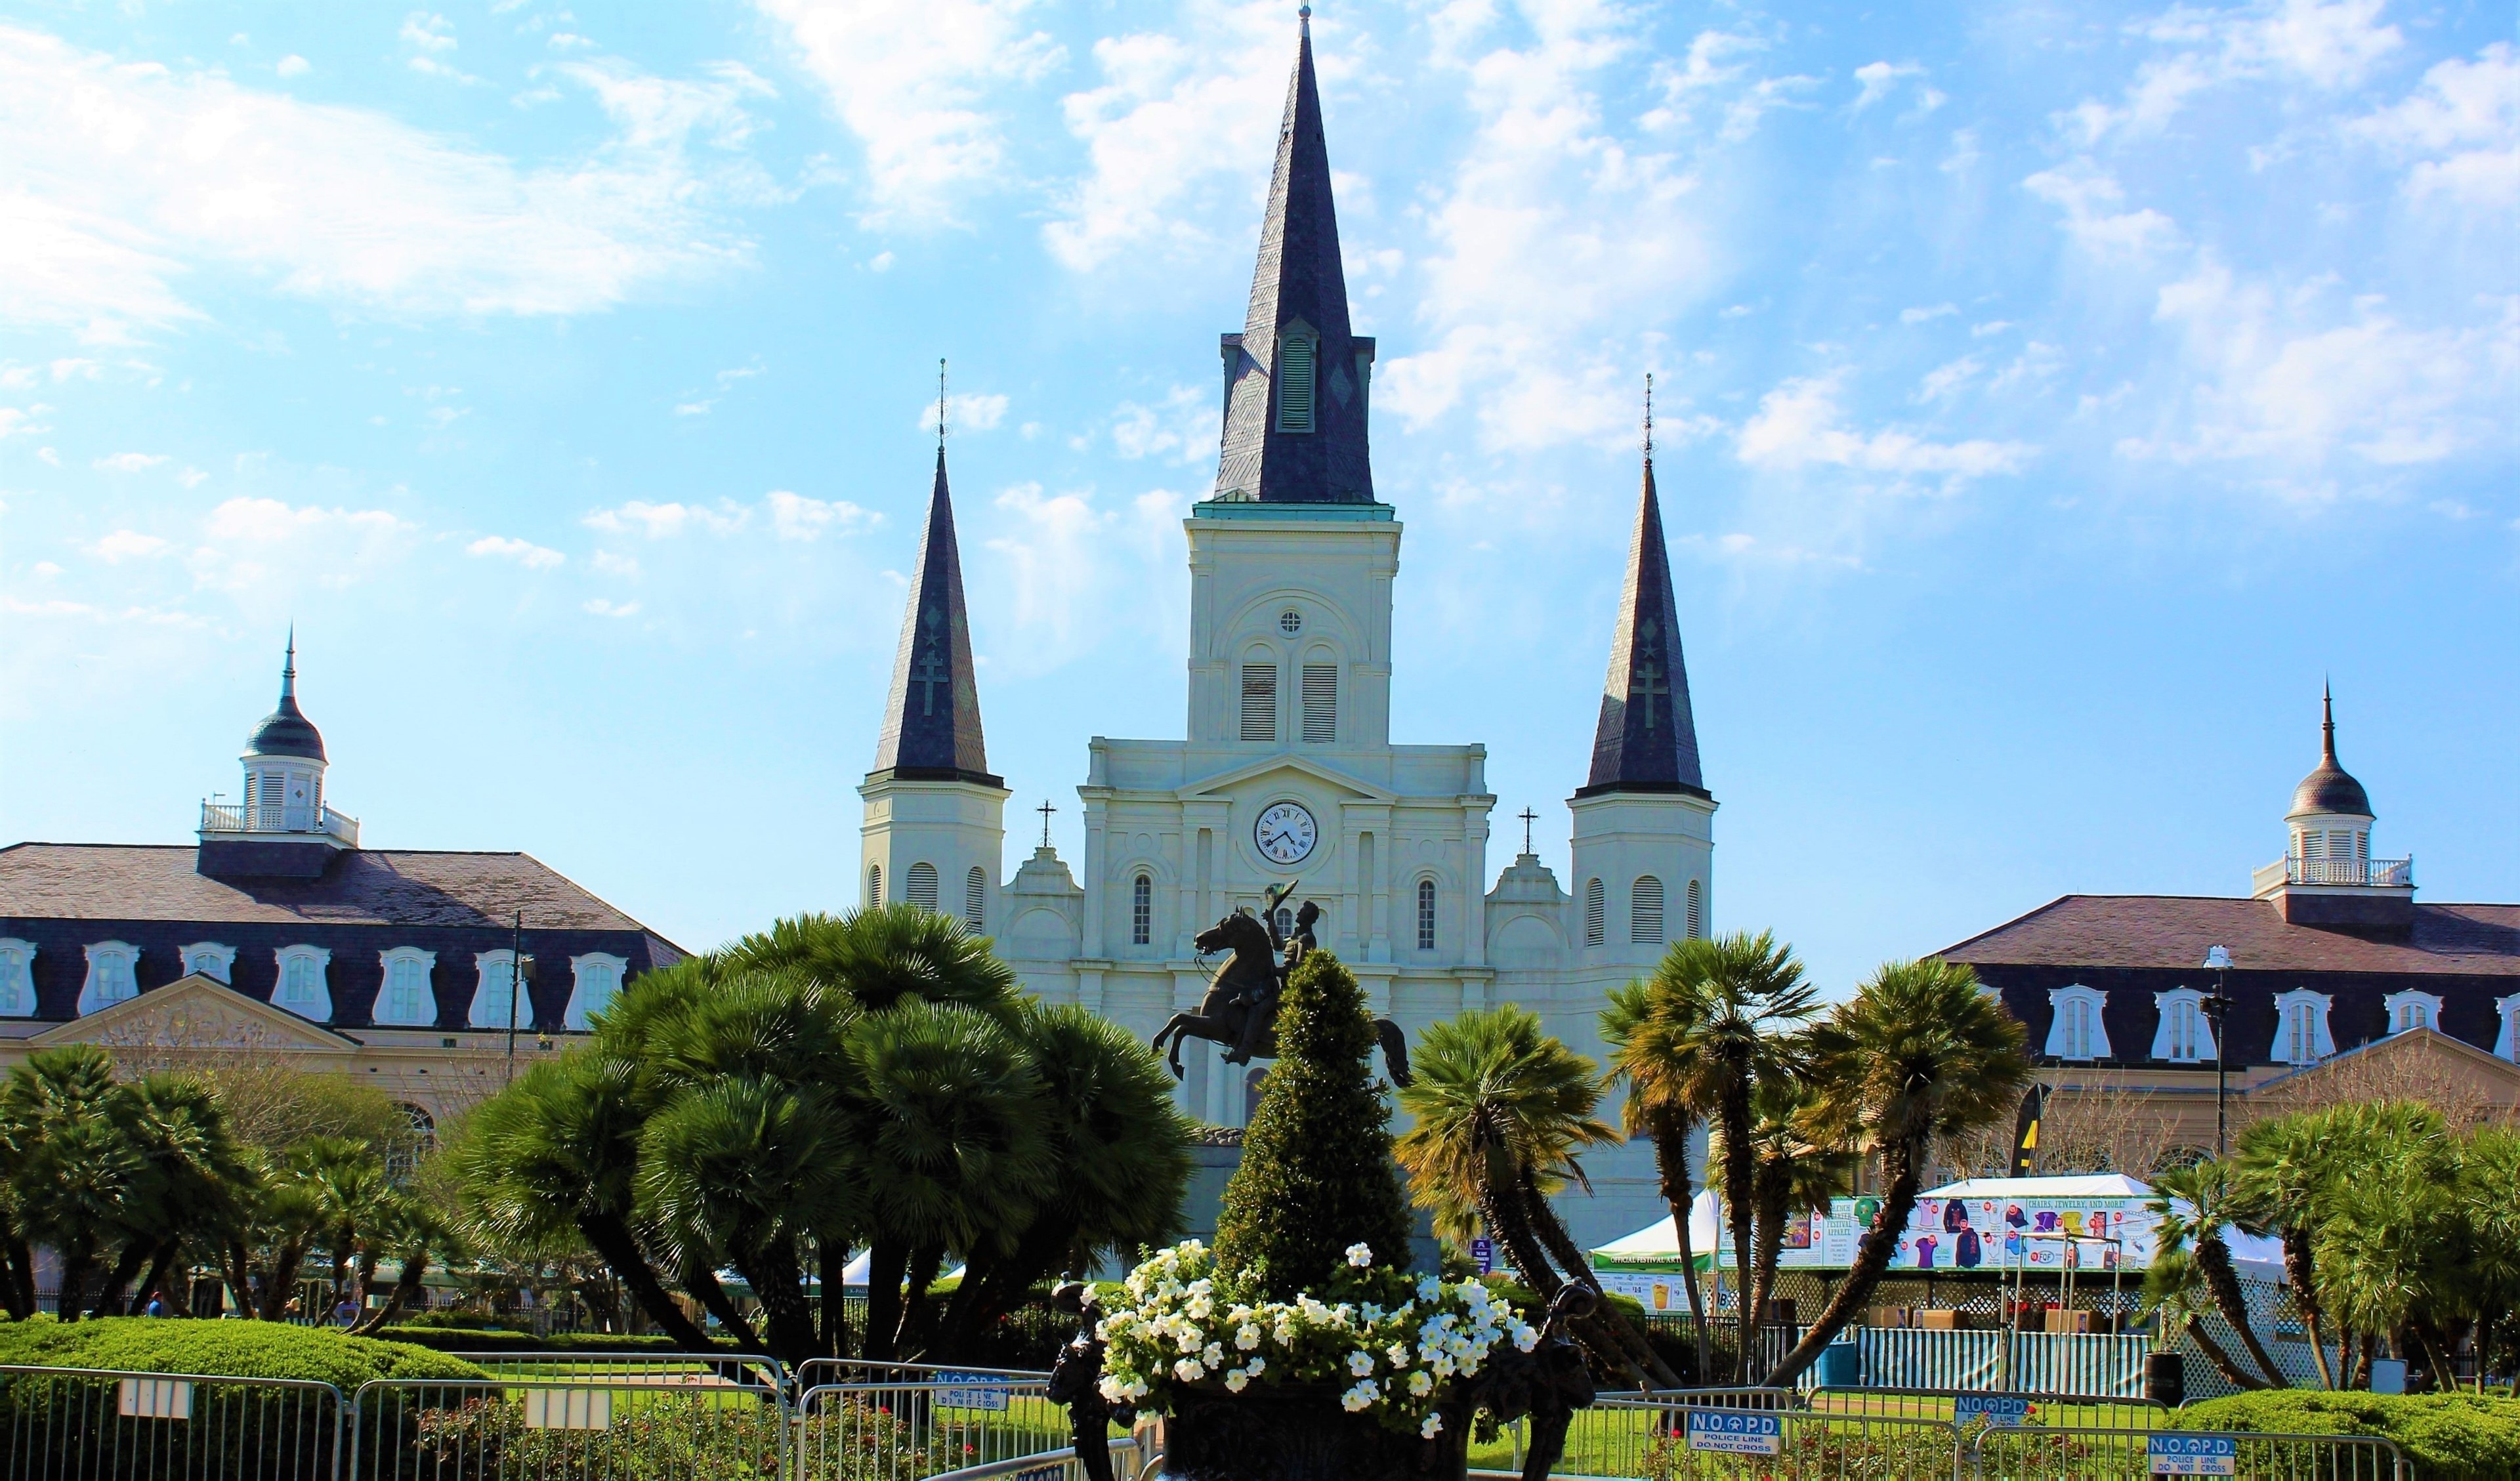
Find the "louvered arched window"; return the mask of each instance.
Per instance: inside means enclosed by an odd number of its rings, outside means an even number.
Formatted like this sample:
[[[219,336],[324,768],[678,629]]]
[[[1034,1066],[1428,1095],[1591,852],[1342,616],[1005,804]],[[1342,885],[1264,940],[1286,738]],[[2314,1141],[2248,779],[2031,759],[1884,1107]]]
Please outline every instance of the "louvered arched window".
[[[1586,887],[1585,912],[1585,942],[1587,946],[1599,946],[1603,944],[1605,931],[1605,891],[1602,879],[1596,877],[1589,880]]]
[[[1280,343],[1277,376],[1279,406],[1278,429],[1282,432],[1310,433],[1315,429],[1315,394],[1317,372],[1317,343],[1308,337],[1288,337]]]
[[[1656,876],[1642,875],[1636,880],[1632,889],[1632,911],[1631,933],[1632,944],[1661,944],[1664,938],[1664,894],[1662,882]]]
[[[974,934],[981,932],[985,923],[985,895],[988,876],[982,868],[975,866],[968,872],[964,920],[967,930]]]
[[[868,877],[868,893],[867,904],[871,906],[881,906],[883,902],[883,892],[882,870],[880,865],[870,866]]]
[[[1437,888],[1433,878],[1419,879],[1417,889],[1417,948],[1424,952],[1434,950],[1436,945],[1436,908]]]
[[[906,898],[913,906],[934,913],[937,909],[939,898],[939,878],[937,870],[931,863],[921,862],[911,865],[907,877]]]
[[[1692,879],[1687,883],[1685,895],[1685,927],[1687,939],[1700,939],[1704,934],[1704,924],[1701,886],[1699,881]]]
[[[1135,876],[1132,887],[1131,916],[1131,941],[1133,945],[1147,946],[1151,942],[1152,913],[1152,887],[1150,875],[1141,874]]]

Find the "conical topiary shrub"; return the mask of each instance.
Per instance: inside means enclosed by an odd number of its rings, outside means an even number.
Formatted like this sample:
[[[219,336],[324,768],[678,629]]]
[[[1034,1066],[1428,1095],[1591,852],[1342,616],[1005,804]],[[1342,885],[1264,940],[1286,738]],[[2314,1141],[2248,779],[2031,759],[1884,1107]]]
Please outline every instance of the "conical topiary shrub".
[[[1245,1134],[1242,1158],[1225,1192],[1216,1238],[1216,1263],[1275,1300],[1321,1288],[1349,1262],[1345,1251],[1360,1242],[1371,1247],[1374,1265],[1401,1267],[1409,1259],[1409,1218],[1393,1165],[1388,1101],[1369,1074],[1374,1035],[1356,980],[1331,953],[1315,949],[1292,973],[1283,994],[1276,1027],[1279,1055]]]

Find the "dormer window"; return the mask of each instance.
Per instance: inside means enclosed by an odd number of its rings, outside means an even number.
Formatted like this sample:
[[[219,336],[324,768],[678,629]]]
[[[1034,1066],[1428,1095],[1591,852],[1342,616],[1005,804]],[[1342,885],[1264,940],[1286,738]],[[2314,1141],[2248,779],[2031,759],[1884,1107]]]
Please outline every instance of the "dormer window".
[[[1318,369],[1318,342],[1308,332],[1290,330],[1280,342],[1276,378],[1278,400],[1278,431],[1288,433],[1312,433],[1315,429],[1315,397]]]
[[[2275,995],[2278,1030],[2273,1048],[2280,1061],[2295,1065],[2314,1064],[2335,1053],[2328,1025],[2330,996],[2303,989]]]
[[[178,948],[183,975],[204,975],[222,983],[231,983],[236,948],[215,942],[200,942]]]
[[[2442,999],[2436,994],[2410,990],[2387,995],[2384,999],[2389,1034],[2396,1035],[2418,1029],[2438,1029]]]
[[[2495,1055],[2509,1061],[2520,1061],[2520,993],[2497,999],[2495,1004],[2498,1023],[2498,1036],[2494,1051]]]
[[[2152,1059],[2181,1063],[2193,1063],[2212,1056],[2215,1052],[2213,1037],[2203,1011],[2203,994],[2197,989],[2180,988],[2156,994],[2159,1020],[2151,1051]]]
[[[513,1026],[532,1028],[531,1006],[515,1002],[515,953],[504,949],[476,954],[477,982],[467,1023],[473,1028],[504,1029]]]
[[[627,964],[625,957],[603,953],[591,953],[570,959],[573,975],[572,992],[564,1012],[563,1027],[583,1032],[591,1028],[591,1017],[608,1007],[620,989]]]
[[[329,1021],[332,1011],[327,975],[330,954],[326,949],[302,944],[280,948],[275,954],[279,978],[272,999],[274,1005],[312,1021]]]
[[[2051,990],[2051,1022],[2044,1053],[2055,1059],[2081,1061],[2110,1057],[2112,1053],[2104,1021],[2105,992],[2079,984]]]
[[[382,987],[371,1018],[380,1025],[427,1026],[435,1023],[437,1015],[432,984],[434,953],[412,947],[400,947],[381,952]]]
[[[0,936],[0,1016],[31,1017],[35,1010],[35,995],[31,977],[31,963],[38,950],[33,943],[18,938]]]
[[[120,941],[107,941],[86,947],[87,973],[77,1004],[77,1012],[82,1016],[137,996],[136,971],[139,947]]]

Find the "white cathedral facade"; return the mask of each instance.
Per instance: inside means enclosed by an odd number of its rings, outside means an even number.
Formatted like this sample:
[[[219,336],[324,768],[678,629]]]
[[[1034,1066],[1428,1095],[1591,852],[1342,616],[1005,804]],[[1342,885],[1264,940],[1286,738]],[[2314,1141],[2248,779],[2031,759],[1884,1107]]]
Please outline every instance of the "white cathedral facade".
[[[1083,785],[1084,856],[1074,872],[1046,841],[1006,872],[1005,789],[987,767],[942,447],[875,767],[865,780],[861,900],[912,902],[964,917],[1046,1002],[1081,1004],[1146,1037],[1200,998],[1221,959],[1198,959],[1192,938],[1229,913],[1262,910],[1264,891],[1292,884],[1284,909],[1319,905],[1318,938],[1353,969],[1374,1008],[1410,1033],[1465,1010],[1514,1002],[1579,1052],[1601,1055],[1597,1016],[1609,990],[1650,970],[1673,940],[1706,932],[1712,910],[1712,799],[1700,772],[1649,448],[1591,766],[1572,795],[1571,890],[1527,850],[1489,879],[1492,810],[1483,744],[1397,745],[1390,740],[1391,631],[1404,525],[1373,494],[1367,439],[1374,341],[1351,334],[1309,36],[1291,80],[1245,328],[1221,337],[1225,420],[1216,491],[1186,518],[1192,595],[1187,724],[1180,740],[1091,739]],[[1561,1200],[1577,1238],[1598,1243],[1662,1216],[1649,1148],[1638,1144],[1587,1158],[1596,1195]],[[1186,1045],[1183,1108],[1212,1124],[1243,1124],[1267,1067],[1227,1065],[1215,1045]]]

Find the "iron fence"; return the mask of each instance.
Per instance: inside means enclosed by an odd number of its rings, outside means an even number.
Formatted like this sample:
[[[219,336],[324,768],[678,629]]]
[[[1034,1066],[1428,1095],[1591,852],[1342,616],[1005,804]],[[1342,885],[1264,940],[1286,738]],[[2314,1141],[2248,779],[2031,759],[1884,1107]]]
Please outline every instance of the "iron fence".
[[[840,1358],[812,1358],[797,1366],[794,1380],[797,1393],[819,1386],[876,1383],[928,1383],[953,1381],[964,1377],[1017,1382],[1045,1382],[1050,1374],[1044,1369],[998,1369],[967,1366]]]
[[[1059,1451],[983,1463],[943,1473],[927,1481],[1083,1481],[1086,1474],[1071,1447]],[[1153,1466],[1152,1458],[1143,1458],[1135,1440],[1115,1439],[1109,1443],[1114,1475],[1128,1481]]]
[[[607,1351],[585,1352],[455,1352],[448,1355],[478,1367],[491,1376],[558,1380],[643,1380],[696,1387],[723,1384],[774,1388],[792,1395],[790,1372],[779,1360],[758,1354],[715,1352]]]
[[[1066,1411],[1049,1401],[1045,1377],[1011,1378],[971,1374],[949,1381],[824,1383],[804,1390],[796,1403],[790,1474],[799,1481],[914,1481],[964,1468],[1050,1453],[1071,1443]]]
[[[1805,1394],[1805,1406],[1814,1412],[1945,1419],[1959,1425],[2060,1426],[2140,1431],[2159,1425],[2168,1411],[2154,1401],[2100,1395],[2073,1395],[1949,1388],[1882,1388],[1822,1385]]]
[[[339,1474],[351,1481],[718,1481],[730,1477],[779,1478],[789,1474],[790,1410],[780,1387],[711,1378],[701,1383],[610,1373],[589,1373],[567,1378],[382,1379],[363,1384],[352,1400],[347,1468]]]
[[[255,1477],[265,1481],[334,1481],[340,1459],[343,1403],[337,1387],[317,1381],[183,1375],[116,1370],[0,1367],[0,1472],[17,1481],[224,1481],[231,1477]]]
[[[1717,1478],[1754,1477],[1764,1481],[1853,1481],[1958,1474],[1961,1455],[1958,1429],[1949,1420],[1859,1414],[1819,1414],[1795,1409],[1763,1410],[1696,1405],[1668,1406],[1642,1399],[1623,1399],[1597,1405],[1597,1410],[1630,1413],[1644,1421],[1627,1431],[1628,1450],[1623,1456],[1570,1448],[1558,1474],[1650,1478],[1654,1481],[1713,1481]]]
[[[2080,1428],[1991,1428],[1971,1437],[1962,1475],[1972,1478],[2018,1478],[2022,1481],[2087,1481],[2154,1475],[2227,1476],[2264,1481],[2409,1481],[2412,1471],[2395,1445],[2381,1438],[2161,1430],[2138,1431]]]

